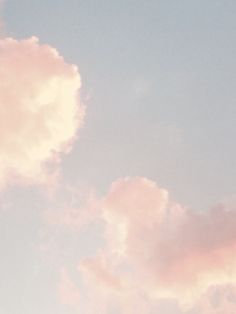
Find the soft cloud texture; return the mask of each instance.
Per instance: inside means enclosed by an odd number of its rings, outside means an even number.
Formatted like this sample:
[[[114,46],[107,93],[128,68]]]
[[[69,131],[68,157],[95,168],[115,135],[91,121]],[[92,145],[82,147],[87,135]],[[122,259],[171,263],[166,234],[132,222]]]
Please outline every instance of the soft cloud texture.
[[[107,223],[107,238],[110,243],[109,250],[118,254],[125,262],[130,264],[143,282],[147,284],[148,291],[154,296],[180,297],[184,303],[196,297],[211,285],[231,282],[235,282],[235,259],[236,231],[235,225],[236,210],[220,207],[204,212],[197,212],[186,209],[177,204],[170,204],[167,191],[158,188],[154,182],[141,178],[119,180],[113,184],[111,189],[104,201],[104,216]]]
[[[97,295],[105,294],[109,300],[114,299],[119,301],[125,313],[133,313],[130,300],[136,299],[144,305],[157,304],[162,299],[177,300],[186,313],[194,313],[195,306],[203,308],[202,302],[209,302],[212,287],[220,287],[216,290],[225,294],[223,287],[227,285],[227,291],[231,291],[231,287],[236,281],[236,228],[235,224],[236,218],[236,208],[227,208],[220,206],[205,212],[192,211],[170,201],[167,191],[158,187],[156,183],[144,178],[123,178],[113,183],[107,196],[102,200],[102,214],[105,224],[105,237],[107,245],[96,257],[83,260],[79,265],[79,270],[86,280],[89,289],[97,289]],[[224,302],[216,313],[223,313],[221,309],[235,308],[235,302]],[[198,313],[212,314],[214,306],[210,303]],[[149,313],[147,307],[143,312]],[[126,311],[126,306],[131,308]]]
[[[236,289],[235,285],[222,285],[220,286],[214,286],[208,289],[208,290],[194,307],[194,308],[190,310],[187,314],[227,314],[235,314],[236,312]]]
[[[68,305],[75,307],[77,306],[77,305],[80,301],[80,293],[78,288],[75,284],[70,277],[67,269],[66,268],[62,268],[60,274],[60,279],[58,287],[58,292],[62,303]]]
[[[48,164],[53,160],[58,162],[58,153],[67,152],[70,147],[71,142],[75,137],[77,130],[82,124],[84,116],[84,107],[80,102],[78,93],[81,85],[79,73],[76,66],[67,64],[55,49],[47,45],[40,45],[36,37],[19,41],[11,38],[0,39],[0,141],[1,145],[0,156],[0,185],[4,186],[9,180],[23,179],[27,181],[44,181],[49,171]]]
[[[44,218],[47,224],[53,226],[64,226],[69,228],[67,229],[73,229],[77,230],[82,228],[97,219],[97,220],[101,219],[101,202],[96,194],[95,189],[87,188],[81,185],[69,186],[62,184],[63,185],[58,184],[56,189],[53,192],[50,197],[51,204],[49,208],[45,210]]]

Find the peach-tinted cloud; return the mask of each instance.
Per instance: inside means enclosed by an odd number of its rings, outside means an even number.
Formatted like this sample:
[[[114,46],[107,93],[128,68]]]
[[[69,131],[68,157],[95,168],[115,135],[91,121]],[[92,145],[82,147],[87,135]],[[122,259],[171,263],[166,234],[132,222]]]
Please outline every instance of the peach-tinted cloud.
[[[135,274],[133,278],[139,278],[142,285],[152,297],[178,297],[182,303],[187,303],[196,298],[210,286],[216,284],[234,283],[236,279],[236,269],[235,265],[236,257],[236,210],[222,207],[218,207],[207,212],[199,212],[186,209],[177,204],[173,204],[169,201],[167,191],[158,188],[155,183],[143,178],[126,178],[113,183],[110,191],[104,201],[104,217],[107,224],[107,240],[109,244],[109,254],[116,254],[118,260],[129,264]]]
[[[116,292],[121,304],[130,304],[127,297],[131,299],[140,294],[147,300],[146,304],[158,304],[160,299],[175,299],[185,308],[191,308],[207,292],[210,287],[234,284],[236,280],[236,228],[235,224],[236,218],[236,208],[227,208],[220,206],[205,212],[192,211],[170,201],[167,191],[158,187],[155,182],[142,178],[123,178],[113,183],[109,192],[102,202],[103,209],[102,213],[105,224],[105,237],[108,245],[101,251],[99,256],[85,262],[80,263],[79,269],[90,282],[90,286],[99,287],[97,293],[110,291],[112,294]]]
[[[126,275],[127,273],[125,269],[116,269],[111,260],[108,259],[102,255],[92,258],[88,258],[84,259],[79,263],[78,268],[79,273],[82,275],[85,290],[88,298],[86,303],[84,304],[85,312],[89,311],[89,313],[93,314],[97,311],[106,314],[120,313],[133,314],[139,313],[142,314],[148,314],[151,307],[151,300],[146,296],[144,295],[141,285],[138,289],[127,280]],[[96,308],[92,305],[96,303]]]
[[[40,45],[37,38],[33,37],[25,40],[17,40],[10,38],[0,39],[0,46],[0,141],[1,145],[0,158],[0,184],[4,185],[11,180],[21,179],[32,181],[44,181],[47,176],[48,171],[46,163],[58,160],[58,154],[69,150],[78,128],[82,125],[84,114],[84,107],[79,101],[80,77],[76,66],[67,64],[54,48],[47,45]]]
[[[98,201],[93,195],[88,207],[82,207],[81,216],[79,206],[65,207],[63,211],[49,219],[51,226],[59,224],[79,231],[82,225],[91,223],[93,215],[97,223],[102,225],[101,231],[104,235],[104,241],[94,250],[94,254],[80,260],[77,269],[82,287],[81,291],[83,298],[77,298],[76,308],[84,312],[93,314],[99,311],[104,314],[117,313],[133,314],[138,312],[142,314],[161,312],[169,313],[202,314],[219,314],[235,312],[236,256],[235,252],[236,246],[236,209],[232,206],[218,206],[208,211],[197,211],[186,208],[170,200],[168,191],[158,187],[156,183],[145,178],[123,178],[114,182],[106,196]],[[84,216],[83,211],[88,208],[88,216]]]

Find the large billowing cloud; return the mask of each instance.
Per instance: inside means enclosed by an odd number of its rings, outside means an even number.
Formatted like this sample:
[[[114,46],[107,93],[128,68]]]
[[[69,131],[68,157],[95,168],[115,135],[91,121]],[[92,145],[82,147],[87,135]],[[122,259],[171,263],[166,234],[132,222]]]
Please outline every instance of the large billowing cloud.
[[[236,283],[236,209],[220,206],[204,212],[190,210],[170,201],[167,191],[158,187],[155,182],[142,178],[124,178],[113,183],[109,192],[102,202],[103,206],[102,214],[105,225],[105,237],[107,244],[105,248],[100,251],[96,257],[83,260],[79,265],[79,271],[84,277],[89,287],[97,287],[97,295],[102,291],[112,299],[118,299],[123,308],[122,313],[133,313],[133,308],[130,304],[130,300],[136,299],[146,305],[157,304],[161,298],[177,300],[187,313],[195,313],[195,303],[202,310],[198,313],[226,313],[228,308],[235,310],[235,293],[231,294],[233,301],[225,300],[226,290],[228,295],[232,285]],[[209,300],[213,287],[218,287],[217,290],[224,300],[219,308],[218,312],[214,312],[214,304]],[[142,313],[149,313],[147,307]],[[203,312],[203,306],[208,303]]]
[[[46,163],[56,159],[59,153],[68,151],[70,145],[83,121],[84,113],[84,107],[80,102],[78,93],[81,85],[79,73],[76,66],[67,64],[54,48],[47,45],[40,45],[36,37],[19,41],[11,38],[0,39],[0,142],[1,146],[0,153],[0,185],[5,185],[9,180],[19,178],[32,181],[44,181],[47,175],[47,168]]]

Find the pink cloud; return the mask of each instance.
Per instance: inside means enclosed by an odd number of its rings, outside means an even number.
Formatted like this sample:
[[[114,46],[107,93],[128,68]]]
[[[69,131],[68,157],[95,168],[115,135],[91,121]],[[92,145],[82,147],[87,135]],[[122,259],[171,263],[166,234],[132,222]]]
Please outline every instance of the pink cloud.
[[[141,285],[138,289],[126,279],[127,272],[123,269],[116,269],[113,264],[112,260],[102,255],[92,258],[88,258],[84,259],[79,263],[78,268],[79,273],[82,275],[84,286],[86,292],[87,298],[83,305],[86,313],[89,311],[89,313],[93,314],[97,312],[107,314],[119,313],[134,314],[138,313],[143,314],[148,314],[151,307],[151,301],[143,292]],[[95,309],[93,304],[96,304]]]
[[[78,266],[79,277],[82,285],[83,298],[78,299],[77,309],[83,309],[83,312],[94,314],[97,310],[105,314],[109,314],[114,312],[131,314],[139,312],[145,314],[163,310],[168,313],[203,314],[212,314],[235,313],[236,251],[236,208],[232,206],[218,206],[208,211],[197,211],[186,208],[170,200],[168,191],[159,187],[156,183],[145,178],[124,178],[114,181],[106,196],[101,199],[97,199],[93,196],[85,207],[73,206],[64,207],[63,211],[50,218],[49,223],[80,231],[82,225],[91,223],[93,218],[102,225],[104,240],[100,247],[94,250],[94,256],[85,258],[79,261]],[[73,200],[70,205],[76,204],[76,194],[73,190]],[[222,301],[216,305],[218,299]]]
[[[148,300],[147,304],[158,303],[160,299],[176,299],[184,308],[191,307],[213,286],[220,286],[228,284],[234,284],[236,280],[236,224],[236,208],[227,208],[220,206],[205,212],[192,211],[170,201],[166,190],[159,188],[156,183],[144,178],[123,178],[113,183],[109,192],[102,202],[102,213],[105,224],[105,236],[107,245],[100,255],[82,265],[78,268],[89,278],[91,286],[99,286],[98,293],[109,290],[119,294],[120,301],[123,305],[127,295],[131,299],[136,295],[142,294]]]
[[[0,140],[1,144],[0,161],[0,184],[3,186],[11,180],[23,179],[27,181],[45,182],[49,171],[48,164],[52,161],[56,162],[60,153],[67,152],[71,148],[71,144],[83,122],[85,110],[79,99],[79,91],[81,83],[77,67],[66,63],[55,49],[47,45],[40,45],[37,38],[33,37],[25,40],[18,40],[7,38],[0,40],[0,106]]]
[[[126,178],[113,183],[112,187],[104,201],[104,218],[107,224],[106,231],[109,245],[108,254],[116,254],[118,260],[128,263],[135,273],[135,278],[140,279],[140,284],[146,287],[147,292],[153,297],[178,297],[182,303],[187,303],[196,298],[212,284],[221,284],[235,281],[236,269],[235,265],[236,257],[235,251],[236,247],[236,210],[222,207],[218,207],[207,212],[199,212],[184,208],[169,201],[167,191],[159,188],[155,183],[143,178]]]

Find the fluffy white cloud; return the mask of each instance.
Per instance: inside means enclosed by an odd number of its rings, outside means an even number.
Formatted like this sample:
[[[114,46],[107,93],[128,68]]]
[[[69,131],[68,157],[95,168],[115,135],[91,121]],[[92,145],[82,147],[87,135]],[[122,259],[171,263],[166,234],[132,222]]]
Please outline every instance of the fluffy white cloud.
[[[1,146],[0,153],[0,185],[4,185],[11,180],[23,179],[27,181],[45,181],[48,171],[46,163],[58,160],[58,154],[68,151],[79,127],[81,127],[83,121],[85,110],[79,99],[79,91],[81,83],[77,67],[66,63],[55,49],[47,45],[40,45],[36,37],[19,41],[11,38],[0,39],[0,142]]]

